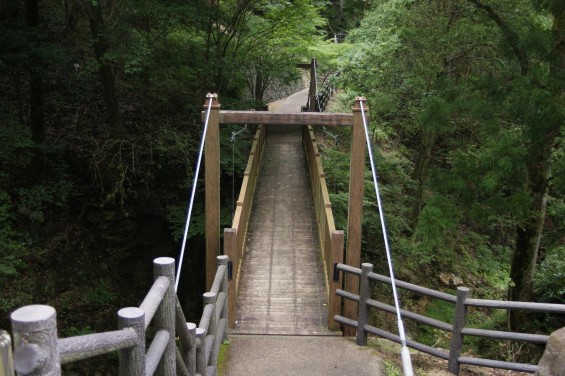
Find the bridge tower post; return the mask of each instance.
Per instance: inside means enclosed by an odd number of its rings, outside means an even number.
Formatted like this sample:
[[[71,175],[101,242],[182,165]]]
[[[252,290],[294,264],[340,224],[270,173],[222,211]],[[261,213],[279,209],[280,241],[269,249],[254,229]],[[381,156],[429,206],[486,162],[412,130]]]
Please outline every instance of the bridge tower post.
[[[364,97],[357,97],[353,109],[353,119],[351,143],[348,214],[347,233],[346,264],[358,268],[361,266],[361,254],[362,216],[364,188],[364,175],[366,155],[366,149],[363,118],[361,107],[361,102],[363,102],[363,109],[367,113],[366,100]],[[359,278],[351,274],[347,274],[345,281],[345,290],[357,294],[359,290]],[[346,299],[344,309],[344,316],[351,319],[357,319],[358,303]],[[354,328],[344,327],[344,336],[353,336],[355,332]]]
[[[208,105],[212,99],[207,132],[205,136],[205,218],[206,256],[206,291],[210,291],[215,275],[217,263],[216,258],[220,253],[220,145],[219,118],[220,106],[217,94],[208,94],[206,102],[204,106],[204,111],[208,111]]]
[[[317,62],[316,58],[312,58],[310,65],[310,75],[309,98],[309,112],[316,112],[316,104],[317,84],[317,74],[316,70],[317,66]]]

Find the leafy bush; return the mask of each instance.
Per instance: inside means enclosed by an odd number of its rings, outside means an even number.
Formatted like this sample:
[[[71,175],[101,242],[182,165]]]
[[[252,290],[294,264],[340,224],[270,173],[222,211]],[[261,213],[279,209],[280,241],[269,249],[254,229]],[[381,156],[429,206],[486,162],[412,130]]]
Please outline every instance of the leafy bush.
[[[535,290],[540,300],[545,302],[560,303],[565,303],[565,246],[560,246],[548,251],[547,255],[540,265],[534,281],[535,286]]]

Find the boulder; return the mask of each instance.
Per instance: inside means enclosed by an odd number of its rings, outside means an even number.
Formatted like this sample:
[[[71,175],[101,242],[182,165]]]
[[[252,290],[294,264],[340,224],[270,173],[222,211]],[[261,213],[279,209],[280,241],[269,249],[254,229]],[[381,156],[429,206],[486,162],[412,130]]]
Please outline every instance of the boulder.
[[[535,375],[538,376],[552,376],[565,375],[565,327],[552,333],[547,344],[543,355],[538,365],[538,370]]]

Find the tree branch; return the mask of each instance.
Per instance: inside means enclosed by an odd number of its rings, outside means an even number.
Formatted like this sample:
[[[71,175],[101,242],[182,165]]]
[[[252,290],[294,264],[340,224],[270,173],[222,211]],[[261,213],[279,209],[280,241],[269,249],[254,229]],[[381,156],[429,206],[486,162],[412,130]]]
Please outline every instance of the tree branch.
[[[521,74],[524,75],[528,73],[529,67],[528,59],[526,53],[519,47],[519,36],[494,10],[490,5],[483,4],[478,0],[467,0],[472,4],[479,9],[483,10],[491,20],[498,25],[507,42],[512,49],[520,65]]]

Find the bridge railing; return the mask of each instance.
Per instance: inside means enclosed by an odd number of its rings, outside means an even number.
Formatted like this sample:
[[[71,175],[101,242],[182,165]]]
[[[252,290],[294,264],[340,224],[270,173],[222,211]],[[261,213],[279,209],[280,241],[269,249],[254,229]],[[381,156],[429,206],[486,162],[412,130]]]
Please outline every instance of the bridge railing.
[[[317,142],[311,126],[303,126],[303,141],[307,157],[312,188],[316,218],[318,226],[319,242],[322,257],[324,264],[326,283],[328,294],[327,298],[328,314],[328,328],[331,330],[339,330],[339,324],[333,320],[334,316],[341,311],[340,299],[331,292],[343,286],[339,273],[334,270],[334,266],[343,262],[344,238],[344,232],[336,229],[330,200]]]
[[[217,258],[219,263],[212,290],[204,295],[204,311],[198,327],[192,323],[187,323],[174,289],[175,267],[174,259],[166,257],[154,259],[154,283],[140,306],[124,308],[118,311],[118,330],[58,339],[55,308],[45,305],[32,305],[23,307],[13,312],[11,317],[14,340],[13,369],[20,374],[47,375],[61,375],[61,365],[113,352],[119,351],[119,375],[181,375],[185,376],[200,375],[215,375],[218,351],[221,344],[227,337],[228,269],[228,256],[221,256]],[[149,347],[146,352],[146,331],[151,323],[155,334]],[[2,360],[10,356],[10,352],[2,354]],[[179,340],[178,348],[176,344],[177,335]],[[12,363],[11,359],[3,362]]]
[[[462,364],[534,373],[539,369],[537,365],[526,364],[463,356],[464,336],[472,336],[505,340],[523,341],[531,343],[544,344],[548,342],[549,336],[544,335],[488,330],[466,327],[467,307],[473,307],[495,309],[518,309],[539,312],[565,314],[565,305],[561,304],[532,303],[526,302],[488,300],[471,298],[470,290],[465,287],[458,287],[456,296],[437,291],[397,280],[395,286],[409,291],[437,299],[452,303],[455,307],[452,323],[447,323],[405,310],[401,310],[402,317],[451,333],[450,351],[441,350],[412,340],[407,340],[407,345],[412,348],[444,360],[448,360],[448,371],[457,375]],[[361,346],[366,345],[368,332],[400,344],[400,337],[394,333],[369,325],[369,307],[392,314],[396,313],[395,307],[376,300],[371,299],[371,282],[377,282],[391,285],[390,278],[372,272],[373,264],[364,263],[361,269],[342,264],[337,265],[337,270],[354,275],[359,276],[359,295],[338,289],[336,295],[352,301],[358,302],[358,313],[357,320],[337,315],[335,321],[351,327],[357,328],[357,344]]]
[[[335,92],[336,88],[335,84],[336,84],[335,80],[339,77],[340,73],[338,72],[330,76],[326,76],[323,82],[322,82],[320,90],[316,93],[316,110],[320,112],[326,111],[325,110],[329,101]]]
[[[232,227],[224,229],[224,254],[230,257],[230,278],[233,282],[230,285],[230,290],[229,295],[235,298],[231,299],[228,309],[228,323],[230,327],[235,327],[235,299],[238,290],[240,269],[244,254],[245,244],[247,236],[247,227],[254,193],[265,141],[266,133],[266,129],[265,125],[259,125],[255,134],[248,162],[245,171],[232,223]]]

